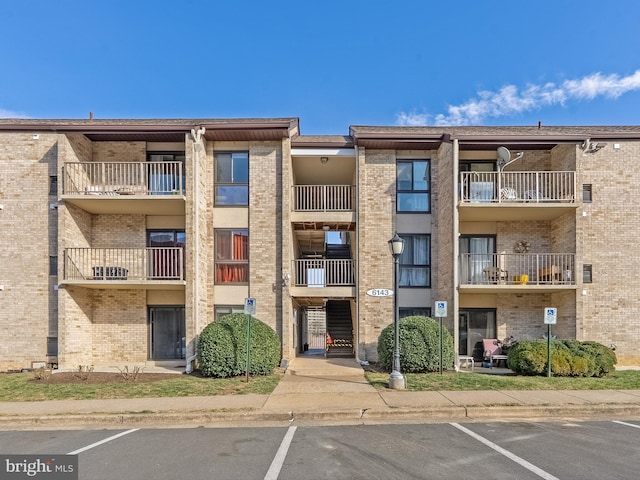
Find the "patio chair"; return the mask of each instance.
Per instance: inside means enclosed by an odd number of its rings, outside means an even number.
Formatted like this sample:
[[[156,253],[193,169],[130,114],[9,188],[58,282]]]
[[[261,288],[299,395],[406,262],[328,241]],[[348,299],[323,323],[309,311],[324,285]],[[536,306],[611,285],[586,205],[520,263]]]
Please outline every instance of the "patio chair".
[[[489,365],[492,369],[495,361],[495,367],[499,366],[500,361],[503,361],[506,368],[506,363],[508,356],[502,352],[501,342],[497,339],[483,339],[483,349],[484,351],[483,358],[488,360]]]
[[[509,276],[507,271],[501,268],[497,267],[487,267],[483,269],[486,280],[490,283],[496,284],[501,283],[507,283]]]

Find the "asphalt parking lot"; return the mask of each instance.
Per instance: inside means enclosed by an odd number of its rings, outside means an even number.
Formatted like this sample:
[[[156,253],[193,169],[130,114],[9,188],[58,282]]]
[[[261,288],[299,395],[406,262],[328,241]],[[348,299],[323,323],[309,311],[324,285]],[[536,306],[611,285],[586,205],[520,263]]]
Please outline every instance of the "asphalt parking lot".
[[[0,431],[0,454],[31,454],[78,455],[79,478],[83,480],[106,479],[248,479],[413,479],[440,478],[463,479],[531,479],[535,478],[581,479],[600,478],[637,479],[640,467],[640,419],[590,422],[516,422],[372,425],[310,427],[290,425],[280,427],[99,430],[29,431]]]

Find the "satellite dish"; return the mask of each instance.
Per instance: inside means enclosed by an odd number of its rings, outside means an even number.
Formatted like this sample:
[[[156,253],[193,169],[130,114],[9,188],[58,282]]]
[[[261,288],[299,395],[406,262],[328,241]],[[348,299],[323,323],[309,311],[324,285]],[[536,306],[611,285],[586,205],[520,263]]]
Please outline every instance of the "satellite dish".
[[[498,171],[500,171],[506,164],[510,162],[511,158],[511,154],[509,150],[505,147],[501,146],[497,150],[498,157],[497,162]]]
[[[513,162],[520,159],[524,156],[524,152],[519,152],[516,157],[512,159],[510,151],[505,147],[502,146],[497,149],[497,153],[498,157],[497,160],[497,167],[499,172],[508,165]]]

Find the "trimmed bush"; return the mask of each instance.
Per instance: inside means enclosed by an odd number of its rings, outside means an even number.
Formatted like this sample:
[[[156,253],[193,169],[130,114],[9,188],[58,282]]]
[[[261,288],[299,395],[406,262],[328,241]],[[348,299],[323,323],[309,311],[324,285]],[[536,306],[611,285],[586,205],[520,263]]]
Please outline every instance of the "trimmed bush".
[[[591,377],[602,377],[614,370],[617,359],[613,350],[601,344],[594,342],[582,342],[574,340],[556,340],[551,343],[551,370],[553,375],[558,376]],[[535,340],[533,341],[520,341],[510,348],[508,357],[507,366],[518,374],[529,375],[542,375],[547,373],[547,340]]]
[[[227,315],[216,321],[207,325],[200,335],[198,345],[198,360],[201,372],[205,376],[221,377],[222,378],[243,375],[246,371],[246,351],[247,315],[237,313]],[[250,366],[249,371],[250,375],[268,375],[278,366],[281,356],[281,346],[279,337],[272,328],[252,316],[251,325]]]
[[[438,333],[439,329],[439,323],[429,317],[419,316],[412,316],[401,319],[399,326],[400,364],[402,373],[420,373],[438,371],[439,367],[440,346]],[[383,329],[378,339],[378,351],[379,361],[386,370],[391,371],[393,362],[394,327],[393,323]],[[447,329],[443,327],[443,368],[446,369],[452,366],[454,361],[453,338]]]

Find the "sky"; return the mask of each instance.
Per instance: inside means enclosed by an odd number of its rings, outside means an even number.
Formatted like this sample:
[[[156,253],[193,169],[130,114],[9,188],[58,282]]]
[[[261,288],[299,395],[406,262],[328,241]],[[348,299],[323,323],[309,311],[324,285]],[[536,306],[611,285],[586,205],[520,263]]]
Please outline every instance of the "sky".
[[[640,1],[634,0],[440,0],[300,0],[295,2],[259,0],[0,0],[0,117],[59,119],[113,118],[299,118],[302,135],[347,135],[349,126],[444,125],[640,125]]]

